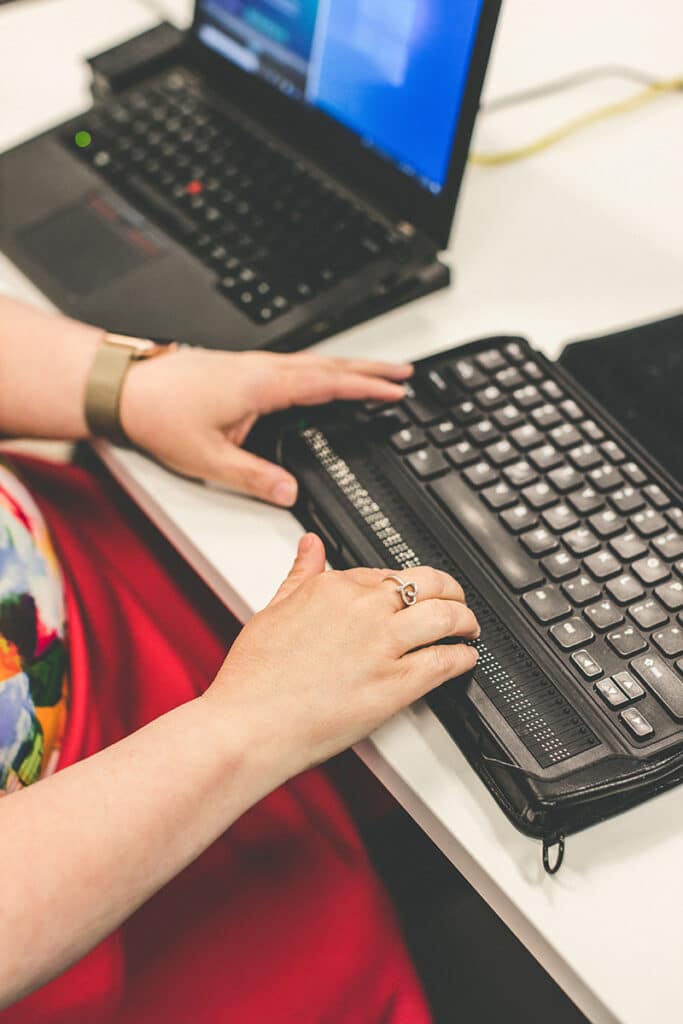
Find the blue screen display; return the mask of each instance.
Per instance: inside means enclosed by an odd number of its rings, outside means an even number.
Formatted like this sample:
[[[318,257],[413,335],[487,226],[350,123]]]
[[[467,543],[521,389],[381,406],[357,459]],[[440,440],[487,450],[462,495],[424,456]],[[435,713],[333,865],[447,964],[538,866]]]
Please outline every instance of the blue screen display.
[[[441,191],[446,181],[452,144],[459,117],[483,0],[200,0],[197,32],[201,41],[246,70],[266,79],[287,95],[314,106],[355,133],[363,143],[435,194]]]

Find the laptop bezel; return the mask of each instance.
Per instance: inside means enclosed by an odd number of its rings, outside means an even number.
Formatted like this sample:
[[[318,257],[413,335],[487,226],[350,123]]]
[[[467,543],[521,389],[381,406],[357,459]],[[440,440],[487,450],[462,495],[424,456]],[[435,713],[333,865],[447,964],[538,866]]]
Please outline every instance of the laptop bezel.
[[[442,192],[434,195],[385,159],[364,146],[355,134],[321,111],[289,98],[257,76],[245,71],[213,51],[198,39],[200,20],[200,2],[195,0],[193,20],[188,36],[187,51],[189,59],[213,86],[247,114],[262,122],[312,159],[329,167],[334,175],[367,196],[396,223],[406,221],[430,238],[439,250],[447,247],[456,204],[467,160],[470,142],[502,0],[483,0],[457,128],[453,142],[447,178]]]

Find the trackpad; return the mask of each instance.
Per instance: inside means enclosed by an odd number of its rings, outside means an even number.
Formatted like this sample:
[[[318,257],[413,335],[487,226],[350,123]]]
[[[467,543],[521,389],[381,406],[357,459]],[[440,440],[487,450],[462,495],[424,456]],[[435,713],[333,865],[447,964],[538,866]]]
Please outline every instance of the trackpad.
[[[71,292],[81,294],[92,292],[138,267],[161,252],[162,240],[138,213],[117,197],[95,193],[87,196],[82,200],[61,209],[20,232],[18,236],[20,243],[35,263],[47,271]]]

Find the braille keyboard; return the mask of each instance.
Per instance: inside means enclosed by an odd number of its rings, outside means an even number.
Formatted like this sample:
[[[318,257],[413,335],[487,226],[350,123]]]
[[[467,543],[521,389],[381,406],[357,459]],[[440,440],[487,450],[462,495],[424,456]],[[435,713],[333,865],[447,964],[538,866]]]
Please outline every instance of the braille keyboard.
[[[439,354],[419,363],[405,400],[391,407],[374,403],[299,423],[295,442],[283,445],[284,459],[299,473],[313,523],[324,531],[332,556],[347,564],[368,560],[367,539],[384,564],[405,571],[425,561],[438,564],[464,579],[469,601],[482,622],[478,683],[541,768],[557,764],[608,741],[631,755],[683,741],[683,510],[675,484],[562,372],[521,339],[493,339]],[[530,667],[513,672],[511,665],[526,653],[544,665],[545,677],[540,681]],[[520,643],[510,662],[503,665],[505,645],[516,640]]]
[[[195,75],[178,69],[96,106],[64,132],[64,144],[205,263],[216,275],[216,287],[254,322],[267,324],[388,255],[400,262],[407,258],[411,240],[382,222],[314,170],[292,156],[273,139],[255,131],[216,106]]]

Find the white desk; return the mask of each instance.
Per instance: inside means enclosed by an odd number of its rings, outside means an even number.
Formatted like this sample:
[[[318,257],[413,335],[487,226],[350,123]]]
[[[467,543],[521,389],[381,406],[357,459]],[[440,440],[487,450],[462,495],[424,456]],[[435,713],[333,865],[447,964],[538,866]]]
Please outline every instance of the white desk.
[[[456,287],[323,344],[324,352],[412,359],[455,342],[500,331],[525,333],[553,357],[565,340],[676,312],[683,302],[683,201],[679,178],[683,157],[683,96],[671,96],[629,115],[606,122],[527,162],[495,170],[471,169],[466,177],[450,257],[456,272]],[[569,840],[565,865],[556,879],[542,874],[539,845],[518,834],[508,823],[429,710],[420,706],[399,716],[358,747],[358,753],[578,1005],[595,1023],[645,1024],[683,1020],[677,911],[683,904],[683,787]],[[267,601],[288,568],[301,529],[289,514],[180,480],[140,456],[102,446],[100,452],[115,475],[236,614],[244,619]],[[680,44],[683,33],[681,0],[575,0],[571,5],[509,0],[500,27],[486,94],[492,97],[590,64],[627,63],[667,76],[683,71]],[[0,146],[7,146],[87,106],[87,81],[80,58],[153,23],[154,13],[135,0],[103,5],[84,0],[34,0],[0,12]],[[630,86],[608,80],[563,96],[481,119],[475,145],[489,150],[519,143],[596,104],[626,95]],[[46,303],[16,270],[0,258],[0,288]],[[189,0],[159,0],[178,19],[187,21]]]

